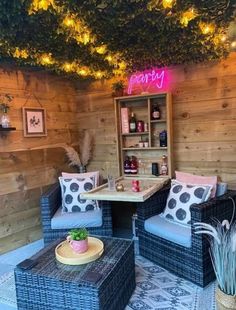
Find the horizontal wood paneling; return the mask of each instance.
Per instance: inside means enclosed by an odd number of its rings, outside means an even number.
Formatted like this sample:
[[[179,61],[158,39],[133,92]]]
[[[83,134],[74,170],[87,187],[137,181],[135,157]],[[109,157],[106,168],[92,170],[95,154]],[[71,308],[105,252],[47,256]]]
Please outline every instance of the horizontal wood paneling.
[[[22,71],[16,71],[11,69],[7,73],[0,70],[0,94],[8,93],[14,96],[9,114],[11,119],[12,125],[16,127],[16,131],[10,132],[4,135],[0,134],[0,245],[1,243],[0,253],[4,252],[38,239],[42,236],[40,211],[39,202],[40,196],[46,187],[57,181],[58,176],[62,170],[68,171],[68,166],[65,151],[60,145],[73,143],[77,143],[79,136],[77,115],[78,109],[77,93],[73,85],[69,82],[41,72],[37,73]],[[26,138],[23,135],[22,106],[33,107],[42,107],[46,109],[46,123],[48,132],[46,137]]]
[[[205,175],[218,175],[221,180],[228,182],[231,188],[235,188],[236,182],[236,105],[236,73],[234,69],[236,64],[236,53],[232,53],[228,58],[219,62],[204,63],[196,65],[181,66],[169,68],[166,72],[169,82],[168,90],[170,90],[173,96],[173,126],[174,154],[173,159],[175,168],[179,170]],[[116,164],[115,147],[115,139],[114,130],[110,131],[111,128],[115,129],[114,107],[110,89],[111,83],[101,84],[97,83],[93,85],[93,89],[88,95],[84,96],[80,106],[78,118],[79,119],[80,129],[89,129],[94,133],[96,142],[93,160],[90,165],[91,170],[99,168],[105,176],[107,172],[107,167],[114,167]],[[141,162],[141,169],[145,169],[150,173],[150,164],[152,161],[159,162],[161,155],[159,151],[150,153],[150,163],[145,167],[142,166],[142,152],[135,153]],[[149,92],[157,92],[151,86]]]
[[[41,232],[38,200],[43,190],[50,184],[56,181],[59,173],[63,170],[68,170],[64,148],[59,146],[64,143],[77,143],[84,130],[89,130],[94,137],[93,157],[88,167],[89,170],[99,170],[105,178],[108,172],[118,174],[116,146],[115,119],[114,106],[111,89],[112,81],[89,83],[81,83],[73,84],[56,76],[52,76],[41,72],[17,71],[11,68],[4,71],[0,69],[0,93],[10,93],[15,97],[10,112],[12,123],[18,129],[0,138],[0,211],[2,235],[0,252],[6,251],[41,237]],[[236,61],[236,54],[232,53],[227,59],[217,62],[188,65],[168,68],[167,73],[169,83],[168,90],[173,94],[173,115],[174,165],[176,169],[205,175],[218,175],[222,181],[228,182],[231,188],[236,188],[236,75],[235,69]],[[35,107],[39,106],[39,102],[46,110],[48,133],[47,137],[37,138],[23,138],[22,123],[21,109],[23,105]],[[141,169],[150,170],[150,163],[160,161],[161,152],[150,152],[150,161],[146,167],[142,166],[142,152],[137,154],[141,161]],[[157,92],[152,87],[149,92]]]

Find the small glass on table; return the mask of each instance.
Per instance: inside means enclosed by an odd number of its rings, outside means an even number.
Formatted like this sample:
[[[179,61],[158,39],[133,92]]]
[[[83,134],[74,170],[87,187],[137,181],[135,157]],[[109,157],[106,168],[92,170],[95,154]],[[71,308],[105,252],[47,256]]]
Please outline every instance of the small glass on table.
[[[108,175],[108,189],[111,191],[115,191],[116,190],[115,185],[115,177],[113,175],[109,174]]]

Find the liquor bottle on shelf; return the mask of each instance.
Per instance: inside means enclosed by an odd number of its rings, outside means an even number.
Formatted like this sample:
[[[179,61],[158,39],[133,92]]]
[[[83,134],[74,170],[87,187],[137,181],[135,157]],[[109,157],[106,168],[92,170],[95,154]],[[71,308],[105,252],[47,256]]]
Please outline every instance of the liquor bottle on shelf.
[[[134,114],[132,111],[131,116],[129,124],[129,128],[131,133],[137,132],[136,131],[136,126],[137,128],[136,123],[136,119]]]
[[[167,160],[167,156],[165,155],[162,156],[162,161],[160,169],[160,174],[163,175],[168,175],[168,169]]]
[[[127,157],[126,155],[124,163],[124,173],[126,174],[130,174],[131,172],[131,162],[128,155]]]
[[[138,166],[137,161],[135,156],[132,156],[131,159],[131,166],[130,164],[131,170],[130,168],[131,174],[137,174],[138,168]]]
[[[137,132],[144,132],[144,122],[142,120],[138,120],[137,125]]]
[[[157,120],[160,119],[161,116],[160,111],[160,110],[157,104],[156,103],[153,107],[152,111],[152,115],[151,116],[153,120]]]
[[[164,130],[162,131],[161,131],[159,135],[160,147],[167,147],[167,132],[168,131]]]

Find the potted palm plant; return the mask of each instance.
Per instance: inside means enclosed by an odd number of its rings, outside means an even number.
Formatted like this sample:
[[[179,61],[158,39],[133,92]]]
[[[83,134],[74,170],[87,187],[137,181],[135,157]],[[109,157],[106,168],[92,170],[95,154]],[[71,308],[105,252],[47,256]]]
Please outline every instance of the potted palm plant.
[[[226,219],[221,223],[215,220],[215,225],[212,225],[204,223],[195,223],[196,234],[205,234],[209,237],[210,247],[210,253],[213,266],[217,280],[218,284],[216,291],[216,301],[218,310],[225,310],[236,309],[236,223],[230,224]]]
[[[86,252],[88,249],[88,232],[85,228],[82,228],[78,229],[71,229],[73,230],[69,231],[69,235],[67,236],[67,240],[74,251],[79,254],[82,253]]]

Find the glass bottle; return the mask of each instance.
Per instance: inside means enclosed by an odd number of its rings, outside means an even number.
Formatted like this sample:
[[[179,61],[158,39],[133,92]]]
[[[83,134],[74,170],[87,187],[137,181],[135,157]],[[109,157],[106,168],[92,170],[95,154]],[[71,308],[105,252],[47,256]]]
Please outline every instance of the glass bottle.
[[[164,130],[162,131],[161,131],[159,135],[160,147],[167,147],[167,132],[168,131]]]
[[[1,124],[3,128],[7,128],[10,127],[10,118],[8,114],[7,113],[7,108],[5,108],[4,110],[3,108],[3,113],[1,117]]]
[[[130,174],[131,172],[131,163],[129,157],[130,156],[126,156],[125,158],[124,165],[124,173],[126,174]]]
[[[157,104],[156,103],[153,107],[152,112],[152,118],[153,120],[157,120],[160,119],[160,110]]]
[[[129,124],[130,132],[133,133],[131,132],[136,132],[136,119],[134,114],[132,111],[130,120]]]
[[[160,169],[160,174],[163,175],[168,175],[168,169],[167,160],[167,156],[165,155],[162,156],[162,161]]]
[[[138,166],[137,161],[135,156],[132,156],[131,159],[131,167],[130,165],[131,169],[131,174],[137,174],[138,168]]]

